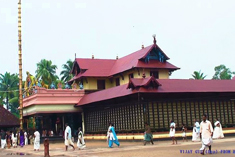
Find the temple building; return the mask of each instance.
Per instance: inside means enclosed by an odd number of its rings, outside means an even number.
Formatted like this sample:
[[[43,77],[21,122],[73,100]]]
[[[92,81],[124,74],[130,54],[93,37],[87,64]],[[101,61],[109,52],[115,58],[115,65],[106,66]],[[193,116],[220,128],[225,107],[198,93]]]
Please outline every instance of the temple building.
[[[169,130],[169,123],[173,118],[179,128],[183,123],[189,128],[193,128],[194,119],[201,120],[202,114],[207,113],[210,121],[214,122],[216,118],[219,118],[223,126],[228,127],[234,126],[235,118],[235,80],[202,80],[180,79],[170,79],[170,75],[175,71],[181,69],[168,62],[170,58],[158,47],[155,37],[151,46],[143,47],[139,50],[121,58],[111,59],[95,59],[93,55],[91,59],[76,58],[71,72],[75,75],[69,82],[73,89],[47,89],[37,87],[37,92],[25,98],[23,103],[24,111],[25,124],[28,128],[30,118],[33,123],[33,127],[57,131],[62,130],[65,122],[69,122],[74,131],[81,125],[86,134],[98,134],[107,133],[108,122],[113,122],[115,126],[115,130],[120,133],[136,133],[144,131],[144,123],[148,122],[154,131],[164,131]]]

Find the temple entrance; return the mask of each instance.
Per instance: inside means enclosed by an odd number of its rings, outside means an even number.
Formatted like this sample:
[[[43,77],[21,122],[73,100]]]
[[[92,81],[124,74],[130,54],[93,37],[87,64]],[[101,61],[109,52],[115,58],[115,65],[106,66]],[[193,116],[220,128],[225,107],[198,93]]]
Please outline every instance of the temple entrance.
[[[71,128],[72,132],[72,136],[76,135],[77,137],[77,131],[79,127],[82,127],[82,118],[81,113],[50,113],[46,114],[40,114],[32,116],[27,118],[28,120],[27,129],[31,129],[32,130],[37,129],[40,133],[42,137],[55,136],[59,137],[63,137],[63,135],[65,128],[65,124],[68,123]]]

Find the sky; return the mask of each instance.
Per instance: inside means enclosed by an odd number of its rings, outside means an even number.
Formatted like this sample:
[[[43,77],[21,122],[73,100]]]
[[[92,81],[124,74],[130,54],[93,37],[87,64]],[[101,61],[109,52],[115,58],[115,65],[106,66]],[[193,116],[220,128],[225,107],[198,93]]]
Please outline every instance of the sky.
[[[77,58],[91,58],[93,53],[95,58],[115,59],[118,54],[119,58],[141,49],[141,45],[147,46],[153,43],[152,35],[156,33],[157,44],[167,55],[170,59],[169,62],[182,69],[173,72],[170,78],[177,79],[187,79],[192,78],[192,72],[201,70],[207,76],[206,79],[211,79],[214,74],[214,67],[223,64],[235,72],[234,56],[235,44],[235,0],[130,0],[117,0],[119,1],[102,0],[22,0],[22,43],[23,65],[23,78],[26,78],[26,70],[35,76],[36,64],[42,59],[48,59],[58,66],[57,72],[58,76],[62,69],[62,65],[69,59],[74,60],[76,52]],[[0,0],[0,73],[10,72],[13,73],[18,73],[18,6],[18,0]]]

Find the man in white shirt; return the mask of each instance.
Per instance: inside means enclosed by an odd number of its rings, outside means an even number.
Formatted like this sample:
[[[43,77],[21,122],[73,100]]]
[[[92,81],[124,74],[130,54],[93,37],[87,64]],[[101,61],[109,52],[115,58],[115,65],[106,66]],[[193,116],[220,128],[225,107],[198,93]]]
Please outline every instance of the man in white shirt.
[[[74,148],[72,149],[75,150],[74,143],[72,141],[71,129],[66,122],[65,126],[66,128],[64,133],[65,143],[65,151],[66,149],[66,152],[69,145]]]
[[[200,150],[203,151],[200,153],[204,155],[205,148],[208,147],[209,147],[209,151],[211,151],[208,153],[211,153],[212,135],[213,137],[213,128],[211,122],[207,120],[207,116],[205,113],[203,116],[203,120],[200,124],[200,136],[202,140],[202,146]]]

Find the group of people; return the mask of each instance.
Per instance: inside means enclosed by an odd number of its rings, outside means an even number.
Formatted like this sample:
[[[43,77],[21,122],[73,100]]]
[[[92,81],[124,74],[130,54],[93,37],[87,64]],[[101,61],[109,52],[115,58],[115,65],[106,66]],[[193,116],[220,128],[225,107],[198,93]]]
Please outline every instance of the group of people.
[[[65,144],[65,148],[66,152],[68,150],[68,146],[70,146],[74,149],[72,150],[75,150],[74,144],[72,140],[72,135],[70,125],[69,127],[68,123],[66,123],[65,126],[66,127],[64,133]],[[79,127],[78,130],[78,137],[77,146],[79,150],[82,149],[84,149],[86,146],[84,139],[84,137],[81,127]]]
[[[220,122],[217,117],[215,124],[214,122],[214,132],[212,138],[213,139],[217,139],[224,138],[224,136],[221,123]],[[200,126],[199,121],[198,123],[196,119],[194,125],[193,129],[192,140],[193,142],[198,141],[200,141]]]
[[[113,147],[113,143],[115,143],[119,148],[120,144],[117,137],[113,123],[110,123],[109,126],[107,133],[107,137],[108,147],[111,148]],[[66,128],[64,134],[65,144],[65,148],[66,152],[68,150],[68,146],[70,146],[75,150],[74,144],[72,140],[72,138],[71,129],[67,123],[65,125]],[[78,138],[77,145],[78,149],[82,149],[86,147],[86,145],[84,139],[84,135],[80,126],[78,129]]]
[[[1,133],[1,148],[12,148],[10,147],[16,148],[18,145],[22,147],[25,145],[28,145],[28,134],[27,132],[22,130],[18,131],[14,130],[15,131],[9,131],[5,132],[2,128],[0,135]]]
[[[12,131],[8,131],[6,132],[3,130],[1,130],[1,148],[3,149],[7,147],[8,148],[12,148],[10,147],[17,148],[17,146],[19,146],[23,147],[24,145],[28,145],[30,140],[31,145],[33,142],[34,144],[34,148],[35,150],[39,150],[40,146],[40,135],[38,131],[36,131],[35,130],[34,135],[28,135],[30,134],[26,131],[23,131],[22,129],[19,131],[15,131],[17,130]]]
[[[214,122],[214,130],[211,123],[208,119],[207,121],[207,116],[205,113],[202,118],[203,119],[201,123],[197,122],[197,120],[195,120],[194,126],[193,128],[192,141],[201,141],[202,143],[202,147],[200,148],[201,152],[201,154],[204,154],[206,148],[208,147],[210,152],[211,152],[211,149],[212,139],[217,139],[224,138],[224,135],[222,130],[222,126],[217,117],[215,124]],[[176,127],[174,122],[172,119],[170,126],[170,137],[172,137],[173,144],[174,144],[174,140],[175,141],[177,145],[177,141],[175,137],[175,127]],[[183,123],[182,128],[182,129],[183,135],[182,133],[183,141],[188,139],[187,138],[186,133],[187,129]]]
[[[203,118],[203,121],[199,124],[196,119],[193,128],[192,141],[202,141],[202,146],[200,150],[202,150],[203,155],[206,148],[207,146],[211,151],[212,138],[215,139],[223,138],[224,137],[222,129],[222,125],[217,118],[214,124],[215,128],[213,129],[211,122],[207,120],[207,116],[205,113],[202,118]],[[28,133],[25,131],[21,130],[18,132],[15,131],[5,132],[1,129],[1,148],[10,147],[17,147],[17,145],[23,146],[28,144]],[[112,148],[114,142],[119,148],[120,144],[115,131],[114,125],[110,122],[109,127],[107,133],[107,137],[108,147]],[[75,150],[74,144],[72,140],[72,136],[71,129],[67,123],[65,125],[66,128],[64,132],[65,145],[65,149],[67,152],[68,146],[70,146]],[[145,123],[144,142],[145,146],[147,142],[151,142],[153,145],[153,136],[151,130],[151,129],[148,123]],[[86,147],[86,145],[84,139],[84,135],[80,126],[78,129],[78,138],[77,145],[78,149],[82,149]],[[175,122],[171,119],[170,126],[170,131],[169,135],[172,139],[172,144],[177,144],[177,140],[175,137],[175,132],[176,126]],[[40,147],[40,133],[36,130],[34,133],[34,149],[35,151],[39,151]],[[187,132],[187,128],[183,123],[182,128],[182,133],[183,141],[186,140],[187,142],[186,130]]]
[[[197,122],[197,120],[196,119],[193,128],[192,141],[201,141],[202,143],[202,147],[200,148],[201,152],[201,154],[204,154],[206,148],[208,147],[211,152],[211,150],[212,139],[217,139],[224,138],[224,136],[221,123],[219,121],[217,117],[215,124],[214,122],[214,130],[211,123],[208,119],[207,121],[207,116],[205,113],[202,118],[203,119],[201,123]],[[146,144],[146,142],[151,142],[153,145],[153,138],[152,133],[150,129],[150,127],[148,123],[145,123],[144,143],[145,146]],[[175,133],[176,125],[174,121],[175,120],[171,120],[170,125],[170,130],[169,135],[172,139],[172,144],[177,144],[177,140],[175,137]],[[183,123],[182,128],[182,133],[183,141],[186,140],[187,142],[187,135],[186,137],[187,128]]]

